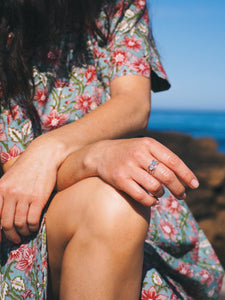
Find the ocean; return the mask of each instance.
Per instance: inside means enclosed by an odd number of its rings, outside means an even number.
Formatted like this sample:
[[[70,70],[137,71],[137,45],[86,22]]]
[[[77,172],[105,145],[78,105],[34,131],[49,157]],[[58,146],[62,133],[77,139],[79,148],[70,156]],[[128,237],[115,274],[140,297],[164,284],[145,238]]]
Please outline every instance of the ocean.
[[[217,141],[218,145],[218,151],[225,153],[225,111],[202,111],[180,110],[166,110],[152,109],[150,120],[148,125],[148,129],[159,131],[174,131],[186,133],[194,137],[212,137]]]

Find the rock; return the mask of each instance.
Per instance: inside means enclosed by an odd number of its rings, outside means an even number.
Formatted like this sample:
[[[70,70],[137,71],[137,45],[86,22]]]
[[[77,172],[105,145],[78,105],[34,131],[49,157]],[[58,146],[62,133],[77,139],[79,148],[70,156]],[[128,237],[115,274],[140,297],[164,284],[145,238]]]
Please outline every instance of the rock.
[[[206,137],[207,138],[201,138],[195,139],[192,141],[193,145],[196,149],[197,146],[197,150],[203,154],[208,154],[216,152],[218,145],[215,139]]]
[[[205,206],[205,205],[209,205],[214,202],[214,194],[212,190],[207,188],[204,189],[200,187],[201,188],[199,188],[195,190],[189,190],[187,193],[187,197],[186,201],[190,207],[191,207],[197,204],[201,204]]]
[[[202,168],[200,169],[195,171],[196,175],[199,179],[201,181],[205,184],[211,188],[216,188],[225,184],[225,166],[215,166],[213,167],[206,168]]]
[[[195,190],[191,190],[187,191],[187,196],[186,201],[188,206],[193,214],[197,220],[201,220],[205,218],[207,218],[211,216],[214,216],[215,210],[215,208],[211,206],[214,202],[215,198],[214,194],[212,190],[205,188],[207,189],[198,188],[200,189]]]
[[[225,194],[221,194],[223,195],[219,195],[216,199],[216,202],[218,206],[225,207]]]
[[[225,254],[224,256],[225,250],[224,241],[222,238],[221,240],[216,242],[214,241],[213,240],[212,245],[219,259],[221,264],[222,264],[223,268],[225,268]]]
[[[212,209],[210,205],[204,205],[200,203],[197,203],[197,204],[190,206],[188,205],[190,209],[197,221],[213,216],[214,216],[215,211],[213,210]]]
[[[223,210],[218,213],[217,218],[214,224],[215,227],[217,232],[216,237],[221,237],[225,239],[225,210]],[[224,246],[225,248],[225,244],[224,242]]]
[[[205,219],[198,222],[199,225],[201,229],[202,229],[209,240],[212,241],[215,235],[215,219],[213,218],[207,218],[209,219]]]
[[[146,131],[141,134],[144,136],[152,137],[161,143],[166,146],[180,156],[181,156],[184,150],[184,146],[190,148],[189,145],[192,143],[193,139],[188,135],[183,134],[175,132],[162,132],[150,131]]]
[[[211,241],[214,248],[223,267],[225,267],[225,226],[225,210],[223,210],[219,212],[214,223],[215,233],[213,238],[212,241]]]

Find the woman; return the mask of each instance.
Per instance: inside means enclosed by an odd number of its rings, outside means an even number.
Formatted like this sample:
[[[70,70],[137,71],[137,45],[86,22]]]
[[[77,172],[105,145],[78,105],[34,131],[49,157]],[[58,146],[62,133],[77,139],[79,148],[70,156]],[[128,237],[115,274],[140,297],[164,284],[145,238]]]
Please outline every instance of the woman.
[[[1,156],[4,173],[0,183],[1,253],[1,299],[46,299],[48,275],[48,299],[139,299],[142,272],[144,239],[149,231],[145,254],[149,257],[144,265],[144,287],[141,299],[188,299],[197,295],[206,295],[214,289],[214,299],[217,294],[215,281],[206,280],[188,292],[187,287],[199,281],[203,263],[198,257],[197,249],[199,232],[186,207],[167,194],[160,205],[156,199],[163,196],[165,186],[179,199],[185,198],[185,188],[178,178],[194,189],[198,186],[197,179],[178,157],[153,139],[116,139],[134,135],[147,125],[150,108],[150,65],[152,70],[152,89],[158,90],[170,87],[160,64],[152,41],[149,36],[145,1],[71,1],[33,1],[0,1],[1,26],[0,37],[1,127]],[[171,232],[167,232],[167,243],[162,243],[160,231],[154,236],[159,211],[163,217],[165,226],[159,222],[162,230],[181,214],[186,221]],[[188,256],[199,271],[196,277],[184,272],[180,264],[185,267]],[[163,206],[166,200],[178,207],[172,213]],[[150,206],[157,204],[152,211],[152,226],[148,232]],[[222,277],[218,260],[213,274]],[[173,266],[169,264],[170,249],[174,250]],[[215,262],[214,253],[208,244],[207,249]]]

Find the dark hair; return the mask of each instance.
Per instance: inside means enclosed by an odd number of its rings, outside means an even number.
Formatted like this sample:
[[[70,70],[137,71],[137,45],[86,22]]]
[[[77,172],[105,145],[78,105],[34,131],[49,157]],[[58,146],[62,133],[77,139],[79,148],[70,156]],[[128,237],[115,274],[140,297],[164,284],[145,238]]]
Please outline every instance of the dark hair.
[[[116,0],[14,0],[0,0],[0,101],[1,109],[6,108],[11,110],[11,99],[17,99],[19,105],[25,109],[28,117],[31,119],[34,133],[40,133],[40,124],[38,115],[33,104],[34,89],[33,70],[33,58],[39,55],[46,56],[49,50],[49,45],[53,42],[59,41],[66,36],[73,36],[75,59],[76,65],[81,65],[87,63],[90,58],[90,54],[87,45],[87,32],[100,37],[99,41],[104,45],[107,41],[109,33],[105,34],[106,31],[98,28],[95,22],[101,10],[105,10],[108,16],[113,9]],[[107,23],[107,17],[105,27],[108,28]]]

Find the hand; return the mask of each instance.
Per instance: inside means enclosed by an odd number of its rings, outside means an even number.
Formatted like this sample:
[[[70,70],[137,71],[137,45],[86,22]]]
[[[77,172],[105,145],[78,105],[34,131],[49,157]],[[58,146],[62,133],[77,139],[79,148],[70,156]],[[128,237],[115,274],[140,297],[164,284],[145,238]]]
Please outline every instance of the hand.
[[[116,188],[125,192],[135,200],[149,207],[156,202],[156,198],[161,197],[164,193],[163,185],[165,186],[179,199],[185,199],[185,184],[192,188],[198,188],[198,180],[192,172],[184,163],[182,160],[167,148],[155,140],[150,138],[135,138],[137,139],[115,140],[98,142],[91,147],[90,153],[85,163],[95,169],[95,173],[104,180]],[[153,174],[148,171],[148,166],[154,159],[159,162]]]
[[[57,168],[54,157],[57,157],[57,151],[52,147],[51,143],[46,144],[42,139],[41,142],[35,140],[19,158],[15,162],[3,176],[0,180],[0,224],[7,238],[8,239],[15,243],[19,243],[21,239],[20,235],[26,236],[38,230],[39,226],[40,218],[43,209],[48,200],[50,195],[54,188],[56,180]],[[1,240],[1,231],[0,233],[0,242]]]

